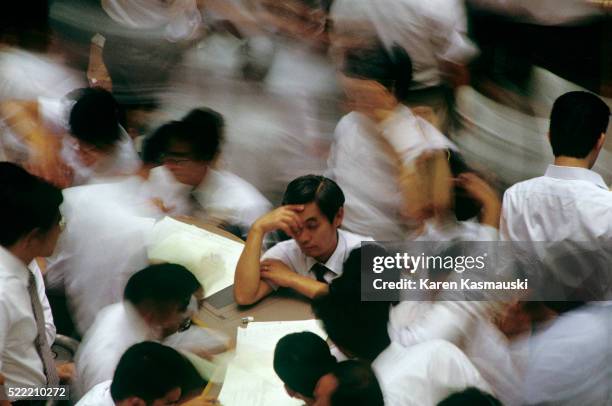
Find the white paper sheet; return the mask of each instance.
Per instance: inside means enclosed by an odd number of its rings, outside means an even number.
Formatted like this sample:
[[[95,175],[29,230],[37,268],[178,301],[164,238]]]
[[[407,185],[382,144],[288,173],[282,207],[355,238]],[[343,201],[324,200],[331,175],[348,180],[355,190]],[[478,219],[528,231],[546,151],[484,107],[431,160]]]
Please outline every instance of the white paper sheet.
[[[228,368],[219,398],[220,402],[225,406],[266,406],[270,405],[291,406],[303,405],[303,402],[290,398],[286,392],[283,383],[277,376],[273,369],[273,358],[274,350],[278,341],[287,334],[305,331],[310,331],[325,338],[324,331],[316,320],[297,321],[261,322],[249,323],[248,328],[238,328],[236,356]]]
[[[166,217],[154,226],[148,250],[148,258],[152,263],[167,262],[176,263],[184,266],[192,272],[204,287],[205,297],[209,297],[233,284],[235,269],[243,248],[243,244],[194,226]]]

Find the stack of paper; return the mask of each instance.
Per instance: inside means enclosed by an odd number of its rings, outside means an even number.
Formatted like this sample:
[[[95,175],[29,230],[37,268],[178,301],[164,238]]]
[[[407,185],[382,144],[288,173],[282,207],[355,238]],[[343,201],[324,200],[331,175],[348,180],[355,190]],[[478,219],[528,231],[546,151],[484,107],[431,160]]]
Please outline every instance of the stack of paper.
[[[239,328],[237,337],[236,358],[229,364],[219,399],[224,406],[263,406],[276,405],[285,406],[302,405],[303,402],[290,398],[284,388],[284,384],[276,375],[273,368],[273,358],[274,350],[278,341],[287,334],[305,331],[310,331],[324,338],[324,331],[316,320],[298,321],[263,322],[249,323],[248,328]]]
[[[209,297],[233,284],[235,269],[243,248],[243,244],[194,226],[166,217],[154,226],[148,250],[148,258],[152,263],[168,262],[183,265],[192,272],[204,287],[205,297]]]

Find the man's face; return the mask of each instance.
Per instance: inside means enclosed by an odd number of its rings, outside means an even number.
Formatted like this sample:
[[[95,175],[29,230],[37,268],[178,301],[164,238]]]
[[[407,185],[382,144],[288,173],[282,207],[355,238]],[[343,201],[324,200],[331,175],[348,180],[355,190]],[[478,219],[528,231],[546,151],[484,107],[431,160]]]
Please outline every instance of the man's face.
[[[320,378],[315,388],[314,392],[315,400],[312,406],[331,406],[331,398],[338,386],[338,382],[336,378],[333,374],[327,374]]]
[[[294,238],[303,253],[324,263],[334,251],[337,244],[337,228],[341,225],[343,214],[343,209],[341,208],[332,222],[323,214],[315,202],[304,204],[304,210],[298,214],[302,220],[303,226],[302,231],[294,236]]]
[[[188,143],[175,141],[171,141],[163,157],[163,163],[166,168],[171,171],[176,180],[186,185],[197,187],[205,178],[208,168],[208,163],[204,161],[194,159],[191,147]]]
[[[186,309],[180,308],[178,304],[169,304],[158,309],[155,313],[150,323],[153,328],[159,332],[160,338],[165,338],[177,332],[186,330],[191,324],[191,317],[197,312],[198,304],[198,300],[195,295],[192,295],[190,303]]]

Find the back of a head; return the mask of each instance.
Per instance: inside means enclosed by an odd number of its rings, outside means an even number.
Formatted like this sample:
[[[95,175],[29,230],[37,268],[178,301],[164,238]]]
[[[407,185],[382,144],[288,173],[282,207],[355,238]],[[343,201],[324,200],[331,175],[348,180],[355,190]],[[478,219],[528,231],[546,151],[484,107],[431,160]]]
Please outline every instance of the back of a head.
[[[50,230],[59,220],[60,213],[59,208],[63,200],[61,191],[56,187],[37,177],[32,175],[17,165],[7,162],[0,162],[0,221],[2,225],[0,229],[0,245],[7,247],[12,245],[30,232],[36,229],[43,231]]]
[[[191,298],[195,291],[202,287],[193,274],[183,266],[175,264],[164,263],[149,266],[131,276],[124,290],[124,299],[136,306],[144,304],[157,306],[178,305],[179,310],[184,311],[189,305]]]
[[[146,404],[152,404],[154,400],[164,398],[170,391],[181,388],[183,396],[190,388],[184,385],[187,382],[193,385],[195,369],[187,359],[174,349],[155,342],[142,342],[131,347],[123,354],[116,368],[110,389],[112,398],[116,402],[132,397],[136,397],[144,400]],[[200,377],[199,386],[204,387],[205,381]]]
[[[281,380],[292,390],[306,397],[312,398],[314,389],[320,377],[328,373],[336,363],[336,359],[331,355],[329,347],[323,339],[314,333],[308,332],[301,332],[287,335],[278,342],[275,349],[273,366],[275,371]]]
[[[549,135],[554,157],[563,156],[577,158],[585,158],[595,147],[600,136],[607,131],[611,109],[596,95],[582,91],[573,91],[560,96],[554,103],[551,114]]]
[[[198,108],[190,111],[181,121],[186,127],[186,132],[172,137],[178,141],[185,142],[191,145],[192,151],[196,159],[208,162],[214,160],[220,152],[223,140],[224,122],[223,116],[219,113],[209,108]]]
[[[438,403],[438,406],[461,406],[465,405],[476,406],[502,406],[501,402],[493,396],[478,389],[471,387],[473,388],[468,388],[463,391],[455,393]]]
[[[286,205],[305,204],[315,202],[317,206],[325,216],[331,223],[340,209],[344,205],[345,197],[340,187],[332,180],[323,176],[311,174],[299,177],[289,183],[283,196],[282,204]]]
[[[346,76],[358,79],[375,81],[382,85],[387,89],[400,101],[404,99],[412,81],[413,68],[411,59],[404,49],[397,45],[393,45],[393,47],[388,51],[381,42],[377,40],[372,41],[360,47],[353,47],[346,50],[344,54],[342,72]]]
[[[120,110],[119,106],[111,93],[101,88],[87,88],[79,91],[78,97],[70,113],[69,122],[71,134],[76,138],[99,149],[107,149],[115,145],[121,139],[120,124]]]
[[[390,302],[382,301],[361,301],[360,282],[362,248],[357,248],[351,252],[344,264],[342,275],[333,281],[328,294],[317,298],[312,303],[313,310],[317,318],[321,320],[326,332],[334,343],[340,348],[349,352],[351,356],[366,360],[372,361],[383,351],[387,348],[390,342],[387,330]]]
[[[353,360],[348,360],[337,364],[332,371],[337,381],[338,385],[335,391],[331,397],[331,406],[383,406],[384,402],[383,395],[378,380],[371,367],[366,363]]]

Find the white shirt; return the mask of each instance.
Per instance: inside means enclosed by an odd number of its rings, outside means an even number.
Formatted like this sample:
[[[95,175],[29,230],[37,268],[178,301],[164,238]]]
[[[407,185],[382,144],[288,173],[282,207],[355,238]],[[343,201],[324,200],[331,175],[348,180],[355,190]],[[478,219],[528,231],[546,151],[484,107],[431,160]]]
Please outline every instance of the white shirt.
[[[0,371],[5,377],[5,388],[20,386],[41,386],[47,384],[42,361],[36,349],[35,340],[38,334],[37,327],[33,312],[28,289],[29,270],[21,261],[4,248],[0,247]]]
[[[467,21],[463,0],[336,0],[332,7],[331,14],[335,28],[341,32],[352,24],[357,24],[358,32],[363,32],[364,23],[372,25],[375,33],[389,50],[395,43],[405,49],[412,59],[414,81],[418,87],[436,86],[442,83],[441,62],[446,61],[463,64],[476,55],[477,49],[467,37]]]
[[[262,259],[278,259],[291,268],[292,270],[301,275],[316,279],[316,277],[311,270],[312,266],[317,263],[316,259],[305,255],[301,250],[299,246],[293,239],[278,243],[263,254]],[[338,242],[336,248],[328,260],[323,265],[331,271],[324,274],[324,278],[328,283],[342,274],[343,269],[343,265],[352,250],[359,247],[362,241],[371,241],[371,238],[355,234],[344,230],[338,229]]]
[[[385,405],[390,406],[434,406],[449,395],[469,387],[475,387],[487,392],[491,392],[489,386],[482,378],[470,361],[459,349],[449,342],[441,340],[432,340],[406,348],[394,342],[373,361],[372,367],[377,377],[383,393]]]
[[[89,391],[77,402],[76,406],[114,406],[115,404],[111,396],[110,387],[112,383],[112,380],[108,380],[96,385]]]
[[[474,221],[464,221],[451,220],[440,223],[431,221],[425,222],[424,228],[421,234],[414,239],[417,241],[451,241],[455,240],[468,241],[497,241],[499,238],[499,231],[495,228],[488,225],[479,223]]]
[[[497,305],[492,302],[448,301],[436,302],[414,301],[405,301],[392,308],[389,315],[388,332],[392,341],[409,348],[415,344],[437,339],[449,341],[461,349],[492,388],[504,405],[521,405],[522,378],[519,357],[511,351],[509,342],[491,321]]]
[[[74,172],[73,186],[90,183],[94,183],[100,179],[116,176],[127,175],[132,175],[140,168],[141,162],[131,138],[121,126],[120,128],[121,135],[119,140],[116,144],[112,154],[103,158],[92,166],[88,167],[83,164],[73,146],[74,141],[69,136],[65,137],[62,148],[61,155],[66,164],[73,168]]]
[[[561,315],[556,319],[539,328],[531,337],[515,344],[528,352],[527,369],[523,380],[525,399],[523,404],[541,404],[565,406],[576,405],[610,405],[610,383],[612,344],[610,340],[610,332],[612,316],[612,305],[603,303],[589,304]]]
[[[113,378],[114,373],[121,357],[132,345],[145,341],[157,341],[178,350],[196,353],[203,352],[210,354],[218,353],[225,349],[228,341],[227,337],[213,330],[194,326],[183,332],[173,334],[160,341],[160,335],[153,329],[149,327],[137,311],[130,303],[122,302],[108,306],[100,311],[94,323],[83,339],[75,358],[77,377],[75,387],[77,397],[81,396],[98,384]]]
[[[133,307],[128,303],[121,302],[108,306],[100,311],[94,323],[84,337],[75,357],[76,369],[76,382],[75,387],[77,398],[88,392],[91,388],[100,383],[113,378],[115,369],[121,357],[126,350],[133,345],[145,341],[156,341],[159,337],[149,327]]]
[[[334,179],[342,189],[346,197],[345,212],[343,223],[345,228],[358,234],[371,235],[374,239],[383,241],[403,240],[414,227],[408,224],[401,218],[399,213],[402,206],[402,198],[397,180],[398,169],[379,141],[379,133],[387,140],[408,164],[426,150],[437,149],[456,148],[449,140],[427,121],[413,114],[409,108],[399,104],[394,114],[378,125],[363,114],[352,112],[342,118],[335,129],[335,141],[328,163],[328,176]]]
[[[65,292],[69,308],[78,332],[83,335],[92,323],[99,310],[122,299],[125,285],[131,275],[148,265],[147,251],[147,240],[154,225],[155,209],[146,199],[138,195],[142,181],[135,177],[115,178],[113,182],[86,185],[65,189],[61,210],[67,224],[59,239],[54,255],[48,259],[46,279],[50,288]]]
[[[544,176],[528,180],[514,185],[504,193],[500,232],[503,240],[518,241],[591,241],[602,238],[609,241],[612,237],[612,194],[599,174],[588,169],[550,165]]]
[[[272,206],[268,200],[253,186],[241,178],[227,171],[221,170],[209,169],[202,183],[194,190],[193,195],[200,205],[204,215],[213,217],[248,230],[254,221],[271,210]]]

